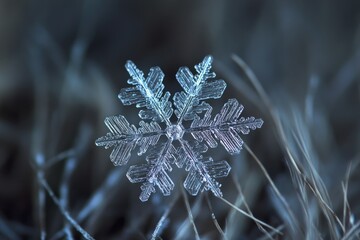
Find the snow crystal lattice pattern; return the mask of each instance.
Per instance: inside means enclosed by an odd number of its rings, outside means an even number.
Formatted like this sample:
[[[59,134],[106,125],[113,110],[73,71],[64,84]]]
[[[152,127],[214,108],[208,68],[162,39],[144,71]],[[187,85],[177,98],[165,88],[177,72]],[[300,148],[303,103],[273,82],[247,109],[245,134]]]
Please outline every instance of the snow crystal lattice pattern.
[[[155,192],[155,186],[165,195],[170,195],[175,185],[169,175],[174,165],[180,168],[184,167],[188,174],[184,182],[184,187],[193,196],[204,190],[211,190],[215,196],[222,196],[221,184],[214,179],[227,176],[231,168],[227,161],[215,161],[210,157],[203,157],[202,154],[206,152],[208,148],[217,148],[218,142],[231,154],[239,153],[244,143],[239,134],[248,134],[250,130],[260,129],[264,121],[250,117],[240,117],[243,107],[236,99],[231,99],[224,105],[219,113],[212,119],[211,115],[212,107],[203,100],[210,99],[216,99],[221,97],[226,87],[226,83],[222,80],[214,80],[216,74],[211,71],[212,57],[207,55],[202,62],[195,66],[196,72],[195,76],[187,67],[181,67],[176,74],[176,78],[184,91],[176,93],[173,98],[174,110],[170,101],[170,92],[163,93],[164,88],[163,81],[164,75],[159,67],[152,67],[146,79],[143,72],[137,68],[133,62],[128,61],[125,66],[130,76],[128,83],[133,86],[121,90],[119,98],[125,106],[135,104],[137,108],[143,108],[139,113],[140,118],[149,122],[140,121],[138,128],[130,124],[123,115],[107,117],[104,122],[111,132],[96,140],[96,146],[113,147],[110,158],[114,165],[125,165],[129,161],[132,151],[138,147],[138,156],[143,155],[148,151],[146,163],[129,167],[127,174],[128,179],[133,183],[142,183],[141,188],[140,201],[147,201],[151,194]],[[178,120],[173,124],[170,119],[174,112]],[[192,121],[188,129],[183,126],[183,121]],[[187,135],[192,136],[194,140],[190,142],[183,137]],[[159,143],[161,136],[165,137],[166,141]],[[162,128],[160,123],[167,126]]]

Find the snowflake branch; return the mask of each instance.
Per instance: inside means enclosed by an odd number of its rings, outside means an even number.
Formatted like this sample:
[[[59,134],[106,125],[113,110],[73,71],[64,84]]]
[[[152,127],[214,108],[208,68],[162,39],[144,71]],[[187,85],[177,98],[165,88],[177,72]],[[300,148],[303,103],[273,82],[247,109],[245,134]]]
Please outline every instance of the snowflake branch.
[[[207,73],[210,71],[212,62],[212,57],[210,56],[206,56],[202,62],[202,67],[200,72],[198,76],[193,77],[191,73],[188,68],[180,68],[177,74],[176,73],[176,77],[181,85],[183,86],[184,90],[188,93],[189,97],[188,98],[187,97],[185,102],[184,107],[181,111],[178,117],[178,124],[181,124],[185,115],[189,110],[189,109],[195,105],[193,103],[199,94],[200,89],[201,91],[202,84],[201,84],[205,79],[205,73]],[[185,87],[184,86],[186,81],[189,86]],[[192,83],[192,86],[189,84]]]
[[[184,183],[184,186],[190,194],[194,196],[198,194],[198,192],[203,190],[204,188],[213,191],[214,195],[219,197],[223,195],[220,189],[221,184],[215,181],[211,175],[209,174],[209,170],[204,162],[200,161],[201,156],[197,156],[196,151],[195,153],[190,145],[186,140],[180,139],[179,141],[184,152],[184,158],[186,155],[187,160],[185,164],[187,165],[185,169],[186,171],[190,171]],[[226,176],[230,170],[230,167],[226,162],[228,170]]]
[[[216,77],[215,73],[210,72],[212,66],[211,65],[213,60],[211,56],[206,56],[203,61],[199,64],[195,66],[195,68],[198,74],[194,76],[187,67],[180,68],[176,75],[178,81],[184,90],[184,92],[176,93],[174,96],[174,104],[176,107],[175,113],[178,118],[177,124],[181,124],[183,120],[189,120],[193,119],[196,115],[196,113],[200,113],[208,108],[208,104],[204,103],[199,104],[199,101],[210,98],[218,98],[222,96],[222,94],[226,87],[226,83],[222,80],[217,80],[210,82],[205,82],[207,79]]]
[[[171,171],[172,169],[171,165],[175,159],[175,155],[176,151],[172,144],[172,140],[168,138],[168,141],[164,144],[160,150],[160,152],[158,148],[154,148],[152,153],[147,157],[147,164],[131,166],[127,172],[127,176],[130,182],[134,183],[138,183],[143,182],[141,189],[142,191],[139,198],[142,202],[147,201],[151,194],[155,192],[155,185],[158,186],[162,193],[166,196],[170,194],[174,187],[174,184],[171,179],[168,175],[166,171]]]
[[[215,116],[214,120],[211,120],[211,114],[212,108],[210,107],[202,119],[198,118],[194,119],[191,125],[185,132],[191,133],[196,140],[201,141],[205,140],[209,147],[213,148],[217,147],[217,142],[217,138],[220,142],[230,154],[234,154],[239,153],[242,148],[243,142],[239,134],[247,134],[251,131],[261,127],[263,123],[263,119],[256,119],[253,117],[245,118],[240,116],[243,110],[243,106],[239,104],[236,99],[230,99],[223,107],[220,112]]]
[[[110,156],[111,161],[116,165],[125,165],[128,161],[131,155],[131,152],[138,144],[140,147],[138,154],[139,156],[146,152],[150,145],[155,145],[158,141],[161,135],[165,134],[165,133],[156,122],[146,123],[142,121],[139,123],[140,127],[138,130],[134,125],[130,125],[124,116],[119,115],[106,118],[105,123],[111,132],[106,135],[100,138],[95,141],[97,146],[103,146],[107,148],[116,146]]]
[[[165,121],[168,127],[171,125],[170,118],[173,112],[170,101],[168,101],[170,97],[170,93],[166,92],[162,97],[162,92],[164,88],[162,82],[164,75],[160,68],[158,67],[151,68],[148,76],[145,80],[142,70],[141,72],[132,61],[128,61],[125,66],[127,70],[131,77],[128,81],[129,84],[135,85],[135,87],[125,88],[120,91],[119,97],[123,104],[126,105],[136,104],[136,108],[145,107],[149,110],[141,110],[138,115],[143,119],[152,119],[155,121],[160,120],[161,122]]]

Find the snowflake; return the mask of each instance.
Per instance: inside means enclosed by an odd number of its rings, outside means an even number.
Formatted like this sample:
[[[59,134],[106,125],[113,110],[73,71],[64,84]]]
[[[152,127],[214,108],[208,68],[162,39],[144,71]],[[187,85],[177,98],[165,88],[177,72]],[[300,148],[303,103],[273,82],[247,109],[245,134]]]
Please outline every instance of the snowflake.
[[[175,111],[170,101],[170,92],[163,93],[164,87],[162,83],[164,75],[159,67],[151,67],[149,75],[145,79],[143,72],[139,70],[133,62],[128,61],[125,66],[131,77],[127,83],[135,86],[122,89],[118,96],[124,105],[136,104],[136,108],[143,108],[139,113],[140,118],[148,121],[140,121],[138,128],[130,124],[123,115],[107,117],[104,122],[111,132],[96,140],[96,145],[107,148],[114,147],[110,156],[111,161],[116,165],[125,165],[129,161],[132,151],[138,146],[138,156],[145,154],[148,150],[145,164],[131,166],[126,174],[131,183],[142,183],[141,188],[140,201],[147,201],[157,186],[164,195],[170,195],[175,185],[168,174],[174,165],[189,172],[184,182],[184,188],[192,195],[197,195],[200,191],[211,190],[215,196],[222,196],[221,185],[214,179],[227,176],[231,168],[225,160],[216,162],[210,157],[202,157],[208,148],[216,148],[219,141],[230,154],[239,153],[244,143],[239,134],[248,134],[250,130],[262,127],[263,121],[252,117],[245,118],[240,116],[244,107],[235,99],[230,99],[223,106],[220,112],[211,118],[212,107],[202,100],[220,98],[226,87],[224,80],[213,80],[215,73],[211,72],[212,56],[206,56],[202,62],[195,66],[196,76],[186,67],[181,67],[176,74],[176,79],[184,90],[175,94],[173,98]],[[174,124],[170,119],[174,111],[177,120]],[[190,141],[185,139],[185,135],[191,135],[194,140]],[[161,136],[165,136],[165,141],[158,143]],[[192,121],[185,125],[184,121]]]

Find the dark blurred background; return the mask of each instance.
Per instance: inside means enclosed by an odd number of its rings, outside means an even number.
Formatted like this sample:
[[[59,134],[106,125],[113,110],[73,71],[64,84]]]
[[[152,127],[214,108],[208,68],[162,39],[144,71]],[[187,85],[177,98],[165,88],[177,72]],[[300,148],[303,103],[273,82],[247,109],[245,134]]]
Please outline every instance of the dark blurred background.
[[[221,100],[209,101],[217,110],[230,98],[237,98],[245,107],[244,115],[260,117],[265,121],[264,127],[243,138],[260,160],[280,191],[287,204],[280,200],[249,152],[244,150],[239,156],[231,156],[221,147],[211,153],[214,159],[226,159],[232,167],[231,175],[221,180],[225,198],[241,209],[251,209],[254,216],[282,231],[283,235],[264,231],[252,220],[236,212],[234,208],[209,194],[202,194],[195,198],[187,195],[200,239],[272,239],[310,239],[351,238],[359,229],[358,222],[360,207],[358,200],[360,196],[358,163],[360,146],[360,1],[267,1],[263,0],[193,1],[156,0],[150,1],[50,1],[0,0],[0,239],[78,239],[82,237],[66,220],[44,186],[46,182],[60,201],[60,205],[88,232],[97,239],[147,239],[153,237],[168,239],[194,239],[196,235],[187,213],[181,182],[186,177],[183,171],[174,170],[176,188],[171,197],[164,197],[158,191],[144,204],[138,199],[140,184],[130,184],[125,175],[128,167],[114,167],[109,159],[110,151],[95,147],[94,140],[108,132],[103,122],[106,116],[122,114],[133,124],[139,123],[136,107],[123,107],[117,96],[121,88],[126,87],[127,73],[124,67],[125,61],[131,58],[146,74],[151,66],[160,66],[166,75],[164,82],[166,89],[173,94],[181,89],[175,79],[177,68],[184,66],[191,68],[209,54],[213,55],[215,73],[226,81],[228,86]],[[244,70],[237,64],[238,57],[242,58],[254,72],[269,98],[265,100]],[[297,216],[296,222],[287,211],[286,204]],[[165,212],[165,221],[156,226]],[[214,224],[213,213],[221,230]],[[293,166],[300,166],[300,174]]]

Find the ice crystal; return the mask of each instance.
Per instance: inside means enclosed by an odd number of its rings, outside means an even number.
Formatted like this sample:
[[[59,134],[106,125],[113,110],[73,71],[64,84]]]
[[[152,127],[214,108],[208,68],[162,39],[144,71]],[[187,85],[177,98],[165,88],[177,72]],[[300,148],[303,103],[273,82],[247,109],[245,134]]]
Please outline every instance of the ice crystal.
[[[123,115],[107,117],[104,122],[111,132],[96,140],[96,146],[114,147],[110,157],[111,161],[116,165],[125,165],[129,161],[132,151],[138,147],[138,156],[142,155],[147,152],[146,163],[129,167],[127,174],[128,179],[133,183],[142,183],[141,188],[140,201],[147,201],[151,194],[155,192],[155,185],[165,195],[170,195],[175,185],[169,176],[174,165],[180,168],[184,167],[188,174],[184,182],[185,189],[192,195],[197,195],[200,191],[211,190],[215,196],[222,196],[221,185],[214,179],[227,176],[231,168],[226,161],[215,161],[210,157],[203,157],[202,154],[206,152],[208,147],[213,148],[217,147],[219,141],[230,154],[239,153],[244,143],[239,134],[248,134],[250,130],[254,130],[261,127],[264,122],[260,119],[240,117],[243,107],[236,99],[231,99],[224,105],[219,113],[212,119],[211,115],[212,107],[203,100],[210,99],[216,99],[221,97],[226,87],[224,80],[214,80],[216,74],[211,71],[212,57],[207,55],[202,62],[195,66],[196,72],[195,76],[187,67],[181,67],[176,74],[176,79],[184,90],[175,94],[173,98],[174,108],[169,100],[170,92],[163,93],[164,88],[163,81],[164,75],[159,67],[153,67],[146,78],[133,62],[128,61],[125,66],[131,77],[128,82],[133,87],[123,88],[118,96],[124,105],[130,105],[135,104],[137,108],[143,108],[139,113],[140,118],[147,121],[140,121],[139,127],[130,124]],[[170,119],[174,112],[178,121],[172,123]],[[187,128],[183,126],[183,121],[190,121]],[[183,138],[188,135],[194,139],[190,141]],[[158,143],[162,136],[165,136],[165,141]]]

